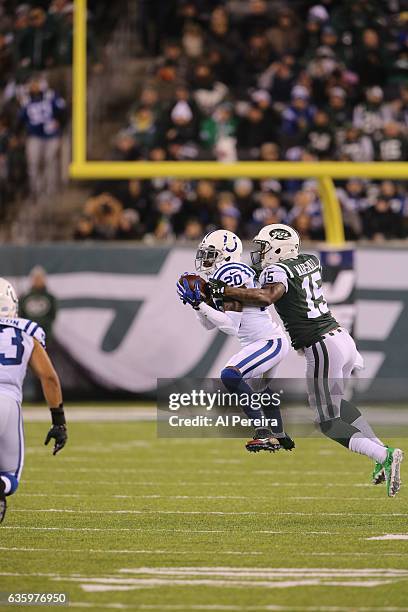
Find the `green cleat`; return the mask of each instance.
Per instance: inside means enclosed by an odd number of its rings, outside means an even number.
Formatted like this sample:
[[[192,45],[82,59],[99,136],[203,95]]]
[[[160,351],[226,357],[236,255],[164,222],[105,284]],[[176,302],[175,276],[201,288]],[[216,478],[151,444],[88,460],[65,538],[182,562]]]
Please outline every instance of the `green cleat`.
[[[382,484],[386,479],[385,471],[382,463],[376,462],[375,465],[372,475],[372,484],[375,485]]]
[[[396,449],[387,446],[387,455],[386,459],[383,464],[386,479],[387,489],[387,493],[389,497],[394,497],[399,491],[401,482],[400,477],[400,465],[403,459],[403,451],[397,448]]]

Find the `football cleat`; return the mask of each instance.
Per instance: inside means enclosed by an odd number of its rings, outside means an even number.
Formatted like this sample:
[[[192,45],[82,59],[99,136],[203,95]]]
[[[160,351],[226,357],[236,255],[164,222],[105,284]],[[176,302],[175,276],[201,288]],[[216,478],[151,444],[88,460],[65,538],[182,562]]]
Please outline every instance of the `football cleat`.
[[[0,478],[0,524],[4,520],[6,512],[7,506],[5,491],[5,485],[4,481]]]
[[[401,483],[400,476],[400,465],[403,459],[403,451],[397,448],[387,447],[387,455],[386,459],[383,464],[386,480],[387,489],[387,493],[389,497],[394,497],[398,492],[400,488]]]
[[[259,452],[263,450],[271,452],[277,452],[281,447],[279,440],[273,436],[272,432],[268,429],[264,428],[258,428],[255,432],[254,438],[246,443],[246,449],[250,452]]]
[[[372,475],[372,484],[374,485],[378,485],[383,483],[386,479],[385,471],[383,466],[381,463],[377,462],[376,461],[375,466]]]
[[[285,432],[283,437],[279,436],[278,438],[281,448],[288,451],[292,451],[295,447],[295,443],[291,437],[287,434]]]

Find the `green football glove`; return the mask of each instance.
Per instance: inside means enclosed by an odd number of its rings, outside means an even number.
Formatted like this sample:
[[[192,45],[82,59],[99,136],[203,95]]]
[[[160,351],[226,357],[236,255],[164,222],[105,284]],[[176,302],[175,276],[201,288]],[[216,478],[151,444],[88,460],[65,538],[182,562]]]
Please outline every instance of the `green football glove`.
[[[222,300],[224,299],[225,289],[228,285],[224,282],[220,280],[210,279],[206,286],[206,291],[208,291],[209,296],[214,300],[220,299]]]

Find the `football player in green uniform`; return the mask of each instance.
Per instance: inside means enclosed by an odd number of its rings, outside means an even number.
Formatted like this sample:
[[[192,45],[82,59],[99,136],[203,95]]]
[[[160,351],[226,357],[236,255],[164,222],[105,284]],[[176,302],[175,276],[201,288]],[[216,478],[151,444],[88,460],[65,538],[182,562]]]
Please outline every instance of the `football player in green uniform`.
[[[254,239],[255,249],[251,254],[252,262],[260,271],[259,288],[238,288],[226,286],[216,281],[210,281],[214,297],[233,299],[247,305],[267,307],[273,304],[281,318],[290,337],[294,349],[303,353],[306,359],[306,376],[308,384],[309,403],[317,411],[320,428],[324,434],[354,452],[366,455],[375,461],[373,476],[374,485],[386,481],[388,495],[394,498],[400,487],[400,464],[404,456],[400,449],[385,446],[376,436],[357,408],[344,399],[344,382],[349,379],[354,368],[362,368],[363,361],[352,338],[347,331],[338,324],[329,309],[322,290],[322,273],[319,259],[314,255],[299,253],[300,240],[296,230],[284,224],[273,224],[263,227]]]

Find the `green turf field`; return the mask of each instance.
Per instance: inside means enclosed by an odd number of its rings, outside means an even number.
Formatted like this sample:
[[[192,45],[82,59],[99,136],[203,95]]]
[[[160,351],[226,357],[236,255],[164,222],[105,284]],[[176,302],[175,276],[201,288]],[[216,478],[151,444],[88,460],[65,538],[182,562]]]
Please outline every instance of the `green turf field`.
[[[325,439],[298,439],[296,451],[289,453],[248,455],[241,440],[156,440],[155,423],[141,422],[117,423],[71,423],[69,446],[56,458],[42,445],[47,426],[44,422],[26,424],[27,453],[23,479],[18,493],[10,499],[7,518],[1,529],[1,591],[34,592],[67,592],[72,606],[85,609],[188,610],[232,611],[261,610],[309,611],[408,610],[408,541],[368,539],[376,536],[407,533],[408,493],[404,487],[396,499],[387,499],[384,487],[369,486],[371,463],[365,457],[355,456]],[[406,440],[392,440],[404,448]]]

